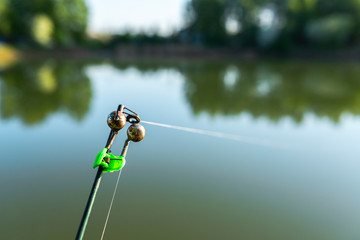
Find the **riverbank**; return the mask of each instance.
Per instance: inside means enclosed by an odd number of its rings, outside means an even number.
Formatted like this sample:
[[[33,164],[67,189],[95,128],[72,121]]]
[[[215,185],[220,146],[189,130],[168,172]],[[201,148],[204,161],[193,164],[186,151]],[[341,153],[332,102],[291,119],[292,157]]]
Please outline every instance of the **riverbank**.
[[[0,68],[7,66],[20,59],[32,60],[48,58],[59,59],[85,59],[89,60],[94,59],[117,59],[140,58],[173,58],[196,59],[224,59],[247,60],[272,59],[287,59],[313,61],[321,60],[330,61],[356,61],[360,60],[360,49],[353,49],[326,51],[312,50],[300,50],[289,53],[265,53],[249,49],[245,50],[237,50],[225,48],[206,48],[201,46],[191,45],[172,45],[154,45],[140,46],[128,45],[122,46],[112,49],[92,49],[79,47],[66,49],[28,49],[19,51],[14,48],[7,45],[0,45]]]

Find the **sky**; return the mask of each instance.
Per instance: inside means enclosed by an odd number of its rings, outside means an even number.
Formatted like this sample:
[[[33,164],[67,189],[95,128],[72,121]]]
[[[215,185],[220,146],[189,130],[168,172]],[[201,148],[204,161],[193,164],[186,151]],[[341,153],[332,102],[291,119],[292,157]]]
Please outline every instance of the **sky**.
[[[89,10],[89,32],[94,33],[110,33],[123,32],[130,28],[136,32],[144,30],[150,32],[158,31],[161,35],[168,35],[175,30],[180,28],[183,24],[184,11],[187,0],[86,0]]]

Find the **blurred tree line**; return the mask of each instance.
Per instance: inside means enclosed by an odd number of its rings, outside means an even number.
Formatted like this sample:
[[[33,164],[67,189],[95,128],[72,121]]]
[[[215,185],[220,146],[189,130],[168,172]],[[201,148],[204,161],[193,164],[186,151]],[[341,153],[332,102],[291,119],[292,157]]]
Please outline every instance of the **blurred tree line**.
[[[336,47],[353,46],[359,43],[360,37],[360,0],[192,0],[187,4],[186,15],[187,24],[181,35],[186,41],[195,42],[212,46],[229,46],[238,48],[242,47],[272,50],[290,50],[296,47],[332,48]]]
[[[128,44],[135,45],[141,47],[145,45],[159,45],[171,43],[175,43],[179,42],[176,35],[169,36],[165,37],[160,35],[156,32],[152,33],[141,32],[136,34],[129,31],[124,33],[120,34],[115,34],[111,36],[110,36],[109,40],[105,43],[105,46],[111,48],[115,48],[120,44],[130,45]]]
[[[357,46],[360,42],[360,0],[189,0],[186,6],[184,27],[169,37],[165,37],[155,33],[134,33],[130,32],[92,39],[86,35],[87,23],[87,6],[83,0],[0,0],[0,37],[4,40],[18,45],[50,47],[70,47],[78,45],[85,47],[100,48],[115,48],[120,45],[133,45],[137,46],[174,43],[196,44],[212,47],[222,47],[238,49],[252,49],[268,51],[286,52],[296,49],[333,49]]]
[[[87,8],[83,0],[0,0],[0,35],[5,41],[19,45],[37,45],[47,47],[68,47],[83,43],[86,38],[87,18]]]

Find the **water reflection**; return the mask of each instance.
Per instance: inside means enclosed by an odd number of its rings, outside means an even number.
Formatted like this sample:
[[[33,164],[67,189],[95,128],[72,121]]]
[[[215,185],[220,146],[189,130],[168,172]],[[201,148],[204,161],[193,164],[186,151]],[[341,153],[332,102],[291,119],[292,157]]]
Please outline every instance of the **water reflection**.
[[[84,73],[84,69],[85,64],[70,62],[46,61],[32,63],[28,62],[20,64],[4,72],[1,76],[2,81],[1,86],[1,115],[2,119],[18,118],[24,123],[28,125],[39,123],[46,119],[49,115],[59,111],[67,112],[74,120],[82,120],[89,109],[92,93],[91,84],[88,77]]]
[[[339,63],[279,62],[243,62],[186,60],[155,61],[137,60],[128,62],[124,61],[111,63],[111,65],[121,71],[132,68],[143,74],[147,74],[170,68],[184,75],[184,95],[194,114],[206,113],[211,116],[222,115],[236,115],[244,112],[249,113],[254,117],[264,117],[275,122],[285,117],[289,117],[299,124],[307,113],[312,113],[319,117],[326,117],[337,123],[344,112],[356,115],[360,113],[360,82],[356,79],[360,74],[360,70],[356,63],[343,64]],[[84,73],[84,68],[89,64],[84,62],[52,61],[46,61],[41,63],[24,63],[6,71],[2,74],[1,103],[1,114],[4,119],[15,117],[19,118],[26,124],[34,124],[42,121],[50,114],[63,110],[67,112],[76,120],[82,119],[88,110],[92,93],[90,81]]]
[[[174,69],[182,73],[185,78],[185,96],[195,115],[204,112],[212,116],[221,115],[235,115],[245,112],[249,113],[254,117],[264,117],[275,122],[285,117],[289,117],[299,124],[307,113],[312,113],[319,117],[326,117],[337,123],[344,112],[356,115],[360,113],[360,83],[358,79],[360,69],[356,63],[319,62],[286,62],[282,61],[252,62],[208,61],[191,60],[179,62],[170,61],[164,62],[144,61],[135,63],[118,63],[114,65],[121,70],[133,67],[144,73],[154,72],[163,69]]]
[[[261,63],[221,64],[214,62],[189,65],[182,71],[186,77],[186,97],[195,115],[204,112],[214,115],[233,115],[248,111],[254,117],[265,117],[275,122],[284,117],[289,117],[300,123],[306,113],[313,113],[319,117],[327,117],[335,122],[339,121],[340,116],[345,112],[356,114],[360,114],[360,82],[357,77],[360,73],[360,68],[355,64],[323,63]]]

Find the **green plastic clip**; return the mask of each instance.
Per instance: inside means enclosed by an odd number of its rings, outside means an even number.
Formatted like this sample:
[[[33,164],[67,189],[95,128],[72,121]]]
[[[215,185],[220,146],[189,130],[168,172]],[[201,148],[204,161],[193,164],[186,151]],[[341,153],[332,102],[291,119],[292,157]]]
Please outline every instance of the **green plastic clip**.
[[[104,148],[97,154],[93,167],[94,168],[99,167],[97,166],[102,166],[104,170],[102,171],[105,172],[112,172],[117,171],[123,168],[126,162],[125,159],[125,157],[121,156],[114,156],[113,154],[109,153],[107,153],[108,149],[109,148]],[[107,163],[104,159],[105,158],[109,158],[111,162]]]

